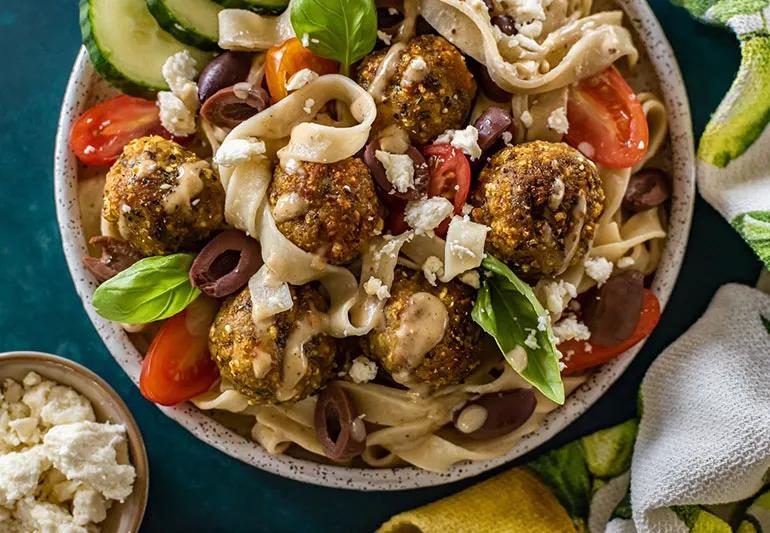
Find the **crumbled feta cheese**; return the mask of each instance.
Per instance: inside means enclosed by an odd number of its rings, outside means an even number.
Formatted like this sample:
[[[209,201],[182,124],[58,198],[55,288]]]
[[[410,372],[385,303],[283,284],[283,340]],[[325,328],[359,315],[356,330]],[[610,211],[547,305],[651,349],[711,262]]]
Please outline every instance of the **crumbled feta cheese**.
[[[443,276],[444,270],[443,262],[437,256],[429,256],[422,265],[422,270],[427,281],[433,286],[437,286],[437,278]]]
[[[386,299],[390,297],[390,293],[388,287],[378,278],[374,277],[370,277],[364,284],[364,289],[366,293],[371,296],[375,296],[379,299],[382,300]]]
[[[285,87],[287,91],[295,91],[316,80],[320,76],[315,72],[309,68],[305,68],[300,70],[290,77],[288,81],[286,82]]]
[[[474,207],[470,204],[465,203],[461,211],[462,216],[469,216],[472,211],[473,211]]]
[[[301,162],[296,159],[291,158],[286,160],[283,166],[284,169],[287,173],[292,174],[305,175],[305,170]]]
[[[549,315],[545,314],[541,315],[538,315],[538,319],[537,330],[540,331],[546,331],[548,325],[550,321],[550,319]]]
[[[308,114],[312,113],[312,109],[315,104],[315,100],[312,98],[307,98],[304,103],[303,107],[303,111],[307,114]]]
[[[425,198],[420,200],[407,202],[405,212],[405,219],[408,225],[415,229],[416,233],[420,234],[429,232],[436,228],[440,223],[451,215],[454,209],[453,205],[448,199],[439,196],[437,197]]]
[[[182,137],[195,133],[196,129],[196,125],[194,113],[190,111],[181,99],[171,92],[162,91],[157,94],[161,123],[166,130],[175,135]]]
[[[448,130],[435,139],[435,143],[446,143],[458,148],[473,159],[478,159],[481,155],[482,151],[478,144],[478,131],[474,126],[470,125],[462,130]]]
[[[513,138],[513,134],[509,131],[504,131],[502,134],[501,139],[502,137],[503,142],[506,146],[510,146],[512,142]]]
[[[533,122],[533,118],[529,110],[525,110],[520,116],[520,119],[523,124],[526,128],[530,128],[532,126]]]
[[[563,106],[553,110],[548,117],[547,122],[549,128],[558,133],[564,135],[568,132],[569,124],[566,113],[566,108]]]
[[[399,10],[393,7],[389,7],[387,10],[388,14],[392,16],[396,16],[400,14]]]
[[[410,156],[405,154],[394,154],[381,150],[375,150],[375,158],[383,165],[388,180],[397,192],[404,193],[414,188],[414,162]]]
[[[539,344],[537,338],[537,330],[531,328],[527,337],[524,342],[525,346],[533,350],[539,349]]]
[[[419,83],[423,81],[427,75],[429,71],[428,65],[422,56],[418,55],[411,60],[404,71],[402,77],[402,81],[407,85],[414,83]]]
[[[261,140],[253,138],[245,139],[227,139],[219,148],[214,156],[214,163],[222,166],[229,167],[236,166],[255,157],[260,157],[264,155],[266,151],[265,143]]]
[[[586,274],[597,282],[598,286],[602,286],[609,278],[613,269],[613,264],[604,257],[585,257],[584,264]]]
[[[196,73],[196,61],[192,56],[188,50],[185,49],[167,58],[162,67],[162,74],[164,79],[172,92],[177,93],[177,91],[182,90],[186,84],[194,80]]]
[[[627,268],[633,265],[635,262],[633,258],[629,256],[627,256],[620,258],[617,262],[618,269],[619,268]]]
[[[638,148],[641,150],[645,148],[645,142],[642,140],[640,140],[638,144]]]
[[[530,20],[545,20],[544,0],[513,0],[507,5],[509,6],[508,13],[511,16],[518,22],[522,22]]]
[[[479,267],[483,259],[484,249],[487,233],[491,230],[488,226],[470,221],[469,217],[454,216],[451,221],[446,235],[445,264],[445,279],[450,279],[469,270]]]
[[[90,154],[96,152],[96,148],[95,147],[91,145],[87,145],[84,149],[83,152],[86,154]]]
[[[392,39],[392,37],[387,33],[381,30],[377,30],[377,37],[387,45],[391,45]]]
[[[553,315],[558,315],[564,311],[570,299],[577,296],[577,288],[572,284],[563,280],[557,281],[547,281],[538,283],[536,288],[543,304]]]
[[[470,270],[460,275],[458,279],[465,284],[475,289],[479,289],[481,285],[479,272],[476,270]]]
[[[557,344],[569,340],[589,340],[591,333],[586,325],[576,319],[573,314],[562,319],[553,326],[553,331]]]
[[[365,383],[374,380],[377,374],[377,365],[369,359],[363,356],[359,356],[354,359],[348,373],[353,382],[357,384]]]
[[[134,469],[128,462],[124,426],[96,423],[92,406],[86,398],[70,388],[42,378],[30,371],[20,384],[7,378],[0,389],[0,531],[58,531],[72,533],[87,533],[96,529],[94,524],[104,521],[109,504],[103,495],[99,494],[99,486],[112,487],[116,482],[122,487],[116,492],[105,491],[108,495],[126,497],[133,489]],[[120,450],[114,454],[124,475],[116,480],[111,471],[102,466],[107,455],[102,448],[95,448],[90,433],[75,429],[71,432],[78,438],[62,446],[50,446],[50,440],[68,428],[77,428],[84,424],[90,426],[95,434],[107,432],[110,450]],[[74,478],[69,470],[60,467],[60,460],[65,457],[78,457],[77,464],[82,471],[91,471],[91,476]]]

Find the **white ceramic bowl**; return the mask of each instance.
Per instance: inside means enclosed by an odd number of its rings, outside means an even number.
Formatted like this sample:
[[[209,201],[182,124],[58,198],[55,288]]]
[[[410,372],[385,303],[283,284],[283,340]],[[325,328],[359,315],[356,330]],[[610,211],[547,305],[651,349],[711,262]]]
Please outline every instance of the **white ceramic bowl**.
[[[363,490],[396,490],[430,486],[454,481],[481,473],[516,458],[545,442],[572,422],[600,397],[620,375],[640,349],[638,345],[602,368],[568,398],[564,406],[548,415],[539,429],[524,438],[504,456],[488,461],[461,464],[444,473],[429,472],[410,467],[387,469],[367,469],[325,465],[284,455],[272,456],[255,443],[233,432],[189,404],[160,409],[200,439],[225,453],[264,470],[293,479],[326,486]],[[674,179],[668,240],[652,286],[661,303],[665,305],[677,277],[686,246],[694,200],[694,161],[692,132],[688,100],[679,69],[671,48],[659,24],[645,0],[619,0],[637,36],[637,42],[648,57],[650,72],[657,78],[658,90],[669,112],[671,157],[670,166]],[[66,258],[78,293],[90,318],[113,356],[136,384],[139,378],[142,356],[119,326],[96,315],[90,302],[96,284],[93,278],[82,266],[81,257],[87,252],[78,205],[78,167],[76,159],[67,147],[67,137],[74,120],[93,103],[109,95],[110,91],[94,72],[85,51],[81,51],[73,68],[62,107],[56,145],[55,172],[55,188],[58,216]],[[637,88],[644,88],[645,81],[631,80]]]
[[[20,382],[28,372],[33,371],[44,377],[72,388],[87,398],[93,406],[97,421],[124,425],[126,429],[130,460],[136,471],[136,478],[132,494],[123,502],[114,504],[109,510],[106,519],[98,525],[103,533],[137,533],[141,524],[147,503],[149,482],[148,463],[146,452],[140,431],[130,412],[117,393],[103,380],[93,372],[79,364],[59,356],[38,352],[9,352],[0,354],[0,381],[8,377]]]

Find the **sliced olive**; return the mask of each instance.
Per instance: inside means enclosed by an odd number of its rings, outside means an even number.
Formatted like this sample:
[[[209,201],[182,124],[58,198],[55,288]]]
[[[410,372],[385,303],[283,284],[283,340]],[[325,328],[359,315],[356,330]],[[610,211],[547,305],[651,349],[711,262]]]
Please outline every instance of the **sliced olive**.
[[[314,414],[314,424],[317,436],[324,450],[326,456],[334,460],[347,460],[362,453],[366,445],[366,428],[358,413],[355,405],[343,388],[332,381],[324,390],[319,393]]]
[[[221,54],[208,63],[201,73],[198,79],[198,94],[199,100],[202,104],[210,97],[220,90],[246,80],[251,67],[252,57],[252,53],[236,52],[227,51]]]
[[[492,106],[487,109],[478,117],[474,123],[474,127],[478,130],[478,141],[479,147],[483,150],[489,149],[510,127],[512,123],[510,114],[506,111],[498,107]]]
[[[375,155],[376,151],[380,149],[380,141],[376,139],[367,144],[363,154],[363,160],[369,168],[374,176],[375,182],[383,192],[391,196],[407,200],[416,200],[423,196],[428,184],[429,178],[429,173],[426,161],[418,149],[411,145],[405,153],[412,159],[414,170],[414,187],[404,192],[397,191],[387,177],[385,168]]]
[[[486,394],[468,403],[461,409],[455,413],[453,422],[458,428],[471,429],[466,435],[471,438],[482,440],[494,438],[511,432],[519,428],[531,417],[536,405],[536,398],[532,389],[521,389]],[[472,426],[467,427],[467,422],[462,420],[464,416],[477,419]]]
[[[220,298],[233,294],[247,284],[252,275],[256,273],[262,264],[260,248],[258,242],[239,231],[231,230],[219,234],[206,245],[196,257],[191,266],[189,274],[192,285],[200,289],[203,293],[213,297]]]
[[[269,96],[263,88],[243,87],[235,86],[223,88],[207,99],[201,108],[201,115],[211,123],[223,128],[232,128],[254,115],[268,107],[269,103]]]
[[[670,186],[671,178],[663,171],[656,168],[641,169],[630,178],[623,200],[623,207],[633,212],[638,212],[658,206],[664,202],[669,198],[671,193]]]
[[[516,32],[515,23],[514,19],[508,16],[504,15],[498,15],[491,17],[491,23],[499,28],[502,33],[509,36],[514,35]]]
[[[643,302],[644,276],[639,270],[628,270],[613,276],[599,288],[593,290],[586,294],[582,308],[584,322],[591,332],[590,342],[604,346],[614,346],[630,337],[639,321]]]
[[[102,248],[101,256],[97,258],[89,256],[84,256],[82,260],[85,267],[92,272],[99,282],[103,282],[111,278],[132,265],[142,259],[142,255],[127,242],[120,239],[107,236],[96,236],[89,239],[89,244],[99,246]]]

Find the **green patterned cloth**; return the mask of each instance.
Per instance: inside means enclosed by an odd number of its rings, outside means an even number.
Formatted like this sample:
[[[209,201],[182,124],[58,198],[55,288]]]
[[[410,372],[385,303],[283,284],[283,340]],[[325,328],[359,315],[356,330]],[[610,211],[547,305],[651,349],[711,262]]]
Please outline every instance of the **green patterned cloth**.
[[[703,133],[698,150],[698,182],[701,194],[729,221],[764,262],[770,268],[770,131],[767,127],[770,116],[770,2],[766,0],[680,0],[676,1],[695,16],[708,23],[729,27],[735,32],[740,42],[742,59],[737,77]]]

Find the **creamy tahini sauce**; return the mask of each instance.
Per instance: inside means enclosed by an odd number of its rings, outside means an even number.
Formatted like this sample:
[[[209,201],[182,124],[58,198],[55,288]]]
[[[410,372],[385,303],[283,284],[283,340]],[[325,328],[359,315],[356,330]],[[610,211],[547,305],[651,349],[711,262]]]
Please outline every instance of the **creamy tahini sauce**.
[[[576,204],[572,212],[572,221],[570,229],[564,240],[564,258],[561,266],[556,275],[563,273],[569,266],[577,250],[583,228],[585,224],[587,212],[587,203],[585,195],[581,191]]]
[[[297,323],[287,339],[284,351],[281,372],[281,381],[275,396],[280,401],[286,401],[295,397],[297,393],[297,386],[306,374],[309,366],[308,358],[304,351],[305,344],[313,338],[324,332],[328,316],[319,312],[312,312],[301,321]]]
[[[460,431],[465,434],[472,433],[482,427],[486,421],[488,416],[487,410],[482,406],[473,404],[464,408],[460,413],[454,426]]]
[[[438,297],[426,292],[417,292],[410,297],[400,318],[400,324],[395,333],[395,344],[393,348],[393,362],[395,367],[400,369],[392,375],[396,381],[403,384],[410,384],[410,372],[422,363],[425,355],[439,343],[445,334],[448,322],[448,313],[445,306]]]
[[[203,182],[200,176],[201,171],[210,167],[206,161],[199,161],[192,163],[190,162],[182,164],[179,168],[177,174],[177,184],[169,190],[169,192],[164,199],[164,209],[166,213],[173,213],[180,209],[191,209],[191,203],[195,198],[203,189]]]
[[[417,19],[420,13],[420,0],[404,0],[403,11],[404,18],[399,28],[398,33],[395,37],[394,42],[399,43],[405,42],[414,37],[416,31],[416,25]]]
[[[276,222],[281,223],[296,218],[305,214],[309,208],[309,204],[307,200],[296,192],[282,194],[277,200],[273,211],[273,215]]]
[[[352,439],[357,442],[361,442],[365,440],[367,435],[366,431],[366,427],[363,421],[359,416],[352,421],[350,434]]]
[[[264,378],[271,369],[272,367],[272,356],[268,353],[260,349],[256,349],[252,361],[252,365],[255,377],[258,379]]]
[[[521,372],[525,370],[528,365],[528,357],[526,352],[522,346],[517,346],[506,354],[506,358],[510,363],[514,370]]]
[[[376,103],[381,103],[384,99],[385,90],[393,77],[401,59],[401,55],[406,47],[406,43],[400,42],[391,46],[380,63],[376,71],[368,90]]]

